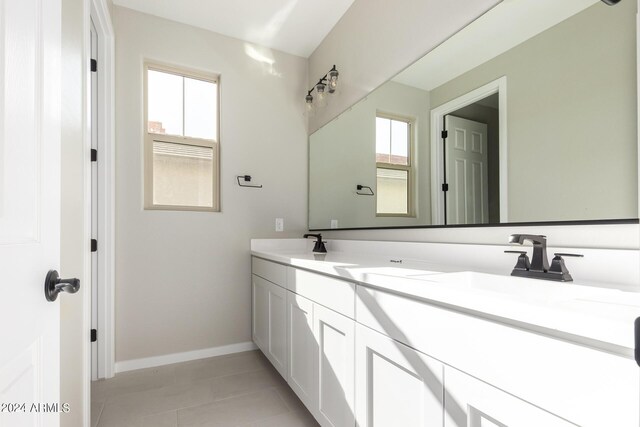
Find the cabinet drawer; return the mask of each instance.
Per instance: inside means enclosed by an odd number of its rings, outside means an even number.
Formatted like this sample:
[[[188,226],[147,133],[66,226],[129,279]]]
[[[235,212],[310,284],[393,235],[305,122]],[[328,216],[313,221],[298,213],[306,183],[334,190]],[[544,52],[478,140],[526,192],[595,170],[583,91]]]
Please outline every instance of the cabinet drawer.
[[[464,372],[567,420],[582,426],[639,426],[640,377],[638,367],[631,358],[627,358],[584,346],[439,307],[379,290],[358,286],[356,302],[356,320],[363,324]]]
[[[265,279],[282,287],[286,288],[287,271],[287,267],[284,265],[269,261],[260,258],[252,257],[252,273]]]
[[[352,283],[332,278],[291,267],[288,267],[288,273],[287,282],[289,290],[295,293],[303,296],[319,304],[331,309],[352,319],[355,317],[355,285]]]

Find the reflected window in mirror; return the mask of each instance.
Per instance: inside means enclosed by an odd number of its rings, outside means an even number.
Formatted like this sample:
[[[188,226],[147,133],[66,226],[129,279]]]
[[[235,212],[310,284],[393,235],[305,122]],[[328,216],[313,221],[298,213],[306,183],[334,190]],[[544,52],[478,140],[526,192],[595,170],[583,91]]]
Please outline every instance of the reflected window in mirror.
[[[413,123],[412,119],[378,113],[376,117],[376,186],[377,190],[376,209],[376,216],[410,216],[412,212],[411,182],[412,172],[412,135]]]

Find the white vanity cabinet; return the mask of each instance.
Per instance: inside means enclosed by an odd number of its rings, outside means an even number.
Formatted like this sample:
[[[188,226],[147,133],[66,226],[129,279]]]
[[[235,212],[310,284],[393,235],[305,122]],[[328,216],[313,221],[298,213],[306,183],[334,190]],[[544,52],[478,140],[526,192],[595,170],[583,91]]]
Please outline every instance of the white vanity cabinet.
[[[262,260],[257,258],[253,258],[252,267],[253,272],[252,277],[252,330],[253,340],[282,376],[286,379],[288,366],[287,359],[287,301],[286,278],[286,266]]]
[[[254,341],[282,376],[286,379],[287,371],[287,330],[286,307],[287,290],[253,274],[253,337]]]
[[[322,426],[343,427],[351,427],[355,426],[354,401],[354,362],[355,328],[354,314],[355,298],[355,284],[294,268],[289,268],[287,276],[289,321],[289,372],[288,381],[291,387]]]
[[[318,400],[317,419],[322,426],[346,427],[355,425],[354,402],[354,357],[355,335],[355,321],[336,312],[315,303],[314,308],[314,333],[318,347]]]
[[[444,397],[443,364],[400,343],[366,327],[358,324],[356,328],[356,409],[357,423],[358,427],[389,426],[418,427],[443,426],[443,405]],[[460,424],[461,427],[468,424]]]
[[[371,284],[354,284],[346,279],[253,258],[253,334],[254,340],[321,425],[335,427],[401,426],[406,427],[497,427],[530,426],[561,427],[575,425],[586,427],[638,427],[640,423],[640,371],[632,357],[596,341],[563,335],[556,331],[495,317],[491,319],[476,313]]]
[[[497,321],[492,321],[388,292],[358,285],[356,304],[356,318],[358,322],[441,361],[446,365],[444,378],[445,394],[457,394],[469,398],[462,387],[451,381],[448,368],[453,368],[507,393],[530,405],[530,412],[548,412],[582,427],[593,426],[639,427],[640,377],[636,361],[612,353],[541,333],[535,333]],[[504,425],[524,425],[525,417],[514,423],[506,422],[506,412],[495,412],[497,421],[502,414]]]
[[[288,384],[314,416],[317,412],[318,388],[318,346],[314,333],[314,303],[304,297],[288,291],[287,296],[287,307],[288,351],[288,358],[289,364],[287,378]]]
[[[289,385],[322,426],[333,427],[355,427],[354,401],[355,284],[348,282],[255,258],[252,263],[253,273],[253,333],[254,341],[280,373],[286,378]],[[279,281],[283,287],[271,282],[263,277]]]
[[[528,427],[569,427],[575,425],[515,397],[488,384],[463,373],[453,368],[446,367],[445,371],[447,394],[445,401],[444,415],[445,419],[444,427],[505,427],[509,426]]]
[[[355,321],[299,295],[289,291],[287,296],[288,300],[288,329],[289,351],[288,355],[289,365],[287,380],[289,385],[322,426],[353,427],[355,422],[354,408],[354,353]]]

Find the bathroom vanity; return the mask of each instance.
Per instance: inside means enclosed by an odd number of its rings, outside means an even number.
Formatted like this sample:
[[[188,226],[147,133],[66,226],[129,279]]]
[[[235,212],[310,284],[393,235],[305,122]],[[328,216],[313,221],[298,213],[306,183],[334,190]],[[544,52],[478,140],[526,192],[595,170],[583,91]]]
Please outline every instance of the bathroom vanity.
[[[452,234],[467,244],[330,240],[325,255],[312,252],[312,243],[301,239],[252,241],[253,339],[322,426],[473,426],[640,426],[640,374],[636,325],[640,312],[640,268],[636,240],[638,217],[637,2],[621,2],[613,7],[597,0],[563,2],[524,0],[501,3],[309,135],[309,230],[340,238],[452,241]],[[550,264],[539,256],[545,240],[537,240],[531,261],[522,254],[504,254],[512,246],[484,244],[497,241],[468,227],[530,227],[505,232],[504,243],[510,233],[553,233],[548,227],[611,225],[611,229],[588,229],[590,247],[626,247],[634,250],[581,249],[571,238],[567,248],[552,248],[558,254]],[[634,225],[606,245],[602,239],[620,225]],[[382,234],[365,234],[377,228],[402,228]],[[521,244],[530,236],[514,235],[511,242]],[[549,282],[550,273],[572,282]],[[314,250],[321,251],[319,236]]]
[[[603,282],[596,271],[588,271],[595,255],[606,261],[617,259],[622,266],[638,252],[591,250],[589,262],[573,262],[575,283],[560,283],[509,276],[514,258],[502,253],[503,247],[385,242],[329,241],[329,254],[313,254],[310,243],[300,239],[252,241],[253,340],[322,426],[621,426],[638,426],[640,422],[640,369],[634,357],[635,341],[634,321],[640,316],[640,294],[620,290],[637,280],[638,271],[621,269],[611,284]],[[497,258],[495,264],[474,265],[475,260]]]

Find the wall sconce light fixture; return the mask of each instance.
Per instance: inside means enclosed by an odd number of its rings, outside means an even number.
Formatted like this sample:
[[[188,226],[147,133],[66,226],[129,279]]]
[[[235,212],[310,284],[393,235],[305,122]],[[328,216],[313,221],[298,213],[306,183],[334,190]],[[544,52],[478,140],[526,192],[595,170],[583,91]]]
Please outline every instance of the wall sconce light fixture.
[[[313,107],[313,102],[314,98],[312,94],[315,88],[317,95],[318,99],[321,100],[325,97],[326,93],[332,94],[336,91],[338,80],[339,73],[335,65],[321,78],[319,80],[316,85],[311,88],[305,98],[306,105],[309,110]]]

